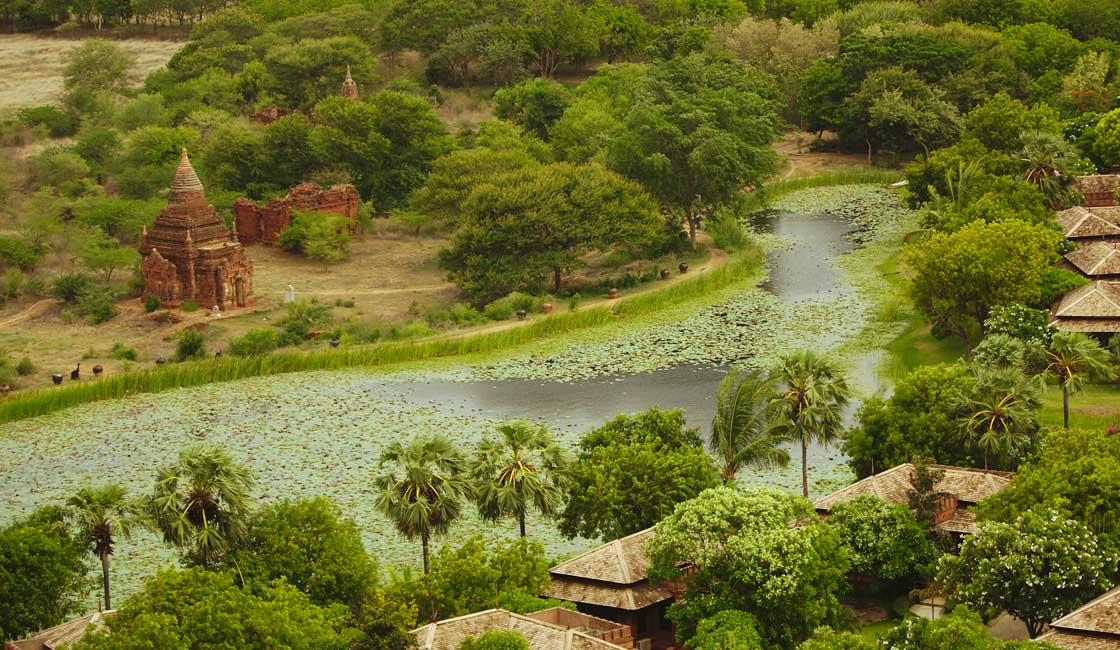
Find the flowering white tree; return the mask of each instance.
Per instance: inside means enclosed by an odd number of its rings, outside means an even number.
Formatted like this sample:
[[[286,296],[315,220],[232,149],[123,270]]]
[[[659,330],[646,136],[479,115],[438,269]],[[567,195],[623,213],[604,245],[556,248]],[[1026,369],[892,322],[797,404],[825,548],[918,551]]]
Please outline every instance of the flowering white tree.
[[[939,560],[937,575],[954,601],[977,609],[1000,608],[1025,622],[1032,638],[1038,636],[1046,624],[1064,615],[1104,591],[1109,585],[1104,568],[1116,562],[1098,542],[1096,536],[1081,523],[1061,516],[1054,510],[1032,510],[1020,516],[1013,523],[989,522],[982,524],[980,532],[964,540],[958,556],[946,555]]]

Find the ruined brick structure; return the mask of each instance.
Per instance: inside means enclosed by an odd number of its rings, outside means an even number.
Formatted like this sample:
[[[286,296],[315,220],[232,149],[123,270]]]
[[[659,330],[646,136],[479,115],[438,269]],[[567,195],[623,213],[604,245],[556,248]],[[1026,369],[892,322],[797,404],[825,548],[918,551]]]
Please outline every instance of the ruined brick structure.
[[[273,123],[286,116],[298,113],[298,111],[280,108],[276,105],[271,106],[251,115],[249,119],[252,121],[266,126]]]
[[[183,148],[179,165],[169,193],[169,204],[161,211],[151,229],[145,229],[140,244],[145,295],[154,295],[166,306],[177,306],[186,301],[192,301],[208,310],[216,305],[220,309],[249,306],[253,301],[253,267],[238,239],[235,231],[227,227],[215,210],[205,199],[203,187]]]
[[[346,184],[333,186],[325,189],[310,183],[303,183],[295,187],[283,198],[269,200],[262,208],[245,197],[238,199],[234,206],[237,233],[241,241],[248,245],[257,243],[274,244],[281,231],[291,224],[292,211],[325,212],[339,214],[351,220],[350,232],[355,232],[357,227],[359,196],[353,185]]]
[[[342,84],[340,93],[342,97],[355,101],[359,101],[359,94],[357,86],[351,76],[350,66],[347,64],[345,78]]]

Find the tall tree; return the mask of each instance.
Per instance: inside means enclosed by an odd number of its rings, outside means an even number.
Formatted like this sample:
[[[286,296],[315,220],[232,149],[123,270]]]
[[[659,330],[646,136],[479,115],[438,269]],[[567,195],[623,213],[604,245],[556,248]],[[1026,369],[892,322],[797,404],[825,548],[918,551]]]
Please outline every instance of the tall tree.
[[[961,408],[963,415],[961,422],[962,433],[969,444],[983,449],[984,469],[989,468],[989,455],[995,452],[999,456],[1001,469],[1009,469],[1013,456],[1024,448],[1037,428],[1035,414],[1039,406],[1037,383],[1016,369],[1002,370],[985,369],[980,371],[970,391],[961,395]]]
[[[68,513],[75,525],[75,534],[99,560],[102,568],[102,581],[105,610],[112,609],[110,589],[110,560],[114,552],[114,546],[119,539],[127,539],[137,522],[141,506],[128,498],[127,491],[120,485],[111,484],[98,487],[84,487],[67,500]]]
[[[446,534],[452,524],[461,517],[463,505],[474,493],[466,472],[469,465],[462,453],[445,437],[435,436],[424,439],[417,438],[406,445],[394,441],[381,455],[380,462],[383,473],[375,480],[375,486],[379,493],[375,504],[376,508],[390,519],[399,532],[409,539],[421,539],[424,571],[429,574],[429,543],[432,536]]]
[[[554,516],[562,506],[568,461],[567,454],[544,427],[524,422],[516,422],[499,426],[500,440],[485,439],[480,443],[471,476],[476,482],[476,497],[480,514],[485,520],[496,521],[509,515],[517,519],[521,538],[526,536],[526,516],[530,507],[534,507],[544,516]]]
[[[776,366],[775,373],[779,383],[778,396],[772,401],[776,430],[800,444],[803,496],[809,497],[807,461],[807,448],[812,441],[825,446],[839,439],[842,425],[843,411],[849,401],[849,388],[839,369],[832,361],[810,350],[804,350],[784,356]]]
[[[221,448],[199,446],[181,450],[177,464],[162,468],[158,471],[154,490],[147,503],[154,528],[163,535],[165,541],[180,548],[189,564],[210,568],[219,562],[229,546],[244,534],[251,507],[249,492],[256,482],[248,467],[236,462]]]
[[[721,475],[725,483],[733,481],[740,470],[748,466],[764,468],[788,465],[790,453],[778,446],[786,440],[770,426],[770,403],[777,391],[777,381],[767,370],[737,367],[731,369],[720,383],[717,395],[717,411],[713,420],[709,448],[717,456]]]
[[[1059,332],[1053,335],[1051,342],[1045,353],[1046,371],[1055,377],[1063,393],[1063,422],[1066,429],[1070,428],[1069,400],[1071,393],[1079,392],[1087,379],[1109,377],[1113,373],[1109,365],[1110,359],[1109,352],[1093,339],[1080,332]]]

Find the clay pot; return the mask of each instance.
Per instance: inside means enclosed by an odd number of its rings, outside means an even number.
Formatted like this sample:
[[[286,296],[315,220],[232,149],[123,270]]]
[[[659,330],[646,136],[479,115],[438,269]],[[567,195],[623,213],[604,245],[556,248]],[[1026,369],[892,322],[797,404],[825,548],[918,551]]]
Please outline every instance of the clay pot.
[[[214,356],[216,357],[214,358],[220,358],[222,355],[222,351],[217,351]]]
[[[671,273],[669,269],[662,269],[660,272],[660,278],[663,280],[667,279],[670,277]]]
[[[0,394],[2,394],[6,395],[11,392],[11,386],[8,384],[3,384],[5,385],[0,385]]]
[[[523,320],[526,316],[527,314],[526,310],[522,309],[518,309],[516,312],[516,315],[519,320]]]
[[[95,376],[97,376],[101,375],[104,369],[101,365],[95,365],[92,369],[93,372]]]
[[[608,298],[610,299],[614,299],[618,297],[618,289],[616,288],[610,288],[608,292]]]
[[[54,384],[59,386],[63,380],[63,375],[60,373],[54,373],[51,377]]]
[[[329,345],[333,348],[337,348],[340,344],[340,339],[336,338],[332,338],[329,342]]]
[[[550,303],[544,303],[542,306],[542,313],[545,314],[549,314],[551,313],[553,309],[553,305]]]
[[[156,365],[162,365],[166,363],[166,359],[163,357],[157,357],[155,361]]]
[[[681,274],[686,273],[688,270],[689,266],[687,262],[682,262],[677,266]]]

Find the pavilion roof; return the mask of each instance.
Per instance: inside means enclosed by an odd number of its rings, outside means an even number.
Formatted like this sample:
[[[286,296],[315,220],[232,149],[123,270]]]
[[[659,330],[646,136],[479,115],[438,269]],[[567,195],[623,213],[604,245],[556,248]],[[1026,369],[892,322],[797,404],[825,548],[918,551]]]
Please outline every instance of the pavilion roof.
[[[1052,629],[1040,638],[1065,648],[1075,648],[1081,650],[1120,650],[1120,586],[1105,593],[1065,616],[1050,624]]]
[[[1120,285],[1113,282],[1097,280],[1070,291],[1064,296],[1055,310],[1054,315],[1060,322],[1068,318],[1115,319],[1120,319]]]
[[[1120,250],[1115,242],[1095,241],[1084,245],[1065,255],[1065,259],[1069,262],[1079,271],[1085,275],[1090,277],[1106,275],[1120,275]]]
[[[530,615],[522,615],[500,609],[492,609],[455,618],[438,621],[413,630],[419,650],[457,650],[467,637],[476,637],[491,631],[515,631],[525,638],[531,650],[622,650],[619,646],[596,637],[584,630],[571,628],[537,619]]]
[[[550,569],[550,573],[556,576],[567,576],[625,585],[631,585],[645,580],[649,562],[645,549],[645,543],[655,534],[652,527],[604,544],[579,555]]]
[[[911,487],[911,478],[914,468],[912,464],[905,463],[875,475],[870,476],[817,500],[814,505],[818,511],[828,511],[837,505],[853,500],[861,496],[874,496],[891,503],[909,504],[908,494]],[[951,494],[961,502],[974,503],[1003,490],[1010,482],[1011,473],[998,471],[940,465],[930,467],[944,471],[943,478],[935,485],[936,490]],[[972,526],[963,519],[958,522],[960,526]]]
[[[1120,237],[1120,210],[1114,207],[1104,207],[1088,208],[1077,206],[1056,213],[1055,219],[1061,228],[1064,236],[1070,239],[1109,237]]]

